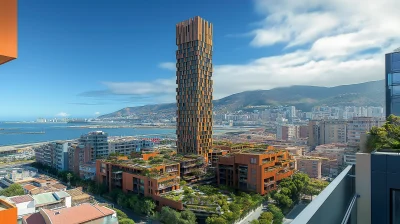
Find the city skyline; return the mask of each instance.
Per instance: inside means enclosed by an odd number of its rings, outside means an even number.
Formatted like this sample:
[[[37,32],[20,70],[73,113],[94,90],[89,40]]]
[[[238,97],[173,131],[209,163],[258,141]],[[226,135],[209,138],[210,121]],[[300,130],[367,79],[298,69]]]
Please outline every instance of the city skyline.
[[[398,31],[388,30],[391,26],[384,24],[388,21],[398,21],[398,14],[390,10],[383,14],[376,11],[396,8],[399,3],[393,0],[376,6],[373,13],[368,8],[374,3],[370,1],[355,9],[346,9],[347,2],[329,1],[324,5],[309,2],[308,8],[297,4],[288,5],[286,1],[268,4],[263,1],[254,1],[247,3],[224,1],[219,2],[205,1],[201,7],[192,7],[187,4],[158,2],[159,4],[123,2],[113,5],[112,10],[108,10],[110,3],[99,1],[93,10],[93,4],[74,1],[68,3],[57,3],[45,0],[32,3],[19,4],[19,59],[8,63],[0,68],[4,85],[0,91],[4,98],[2,106],[8,109],[0,113],[0,120],[46,117],[65,117],[96,116],[125,107],[174,101],[175,84],[174,75],[174,54],[169,53],[175,46],[169,42],[174,39],[173,23],[199,14],[214,22],[216,27],[222,28],[220,33],[214,37],[219,46],[215,51],[215,59],[219,62],[215,66],[215,99],[245,90],[264,89],[295,84],[328,86],[383,79],[384,53],[390,52],[397,47]],[[142,12],[150,9],[164,18],[160,21]],[[355,15],[348,21],[342,21],[347,15]],[[187,8],[184,12],[175,12],[181,7]],[[158,32],[163,32],[164,38],[159,38]],[[109,55],[116,55],[117,59],[111,60]],[[313,16],[313,22],[304,18]],[[287,26],[295,22],[297,26]],[[377,31],[371,27],[380,27]],[[339,47],[331,43],[339,43]]]

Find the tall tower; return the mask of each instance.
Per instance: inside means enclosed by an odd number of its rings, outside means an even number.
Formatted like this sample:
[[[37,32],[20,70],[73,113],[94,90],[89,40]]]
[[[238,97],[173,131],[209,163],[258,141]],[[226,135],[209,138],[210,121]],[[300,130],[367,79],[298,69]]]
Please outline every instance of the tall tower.
[[[177,64],[176,63],[177,86],[177,152],[183,154],[198,154],[203,155],[206,159],[208,151],[212,146],[212,81],[211,79],[213,70],[212,63],[212,51],[213,47],[212,39],[213,31],[212,24],[197,16],[193,18],[176,24],[176,44],[179,48],[176,52]]]
[[[400,48],[396,48],[392,53],[385,54],[385,76],[386,98],[386,118],[391,114],[398,116],[400,116]]]

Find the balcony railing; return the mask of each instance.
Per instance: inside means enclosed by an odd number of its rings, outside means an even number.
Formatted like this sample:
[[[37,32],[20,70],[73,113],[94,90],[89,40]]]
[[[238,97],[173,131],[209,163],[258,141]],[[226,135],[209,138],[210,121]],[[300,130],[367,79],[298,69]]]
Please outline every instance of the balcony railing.
[[[354,166],[350,165],[343,170],[309,205],[293,220],[292,224],[317,224],[321,223],[328,224],[334,224],[338,223],[347,224],[356,224],[357,222],[356,205],[358,196],[355,192]]]
[[[269,186],[275,184],[275,181],[267,181],[269,182],[264,182],[264,186]]]

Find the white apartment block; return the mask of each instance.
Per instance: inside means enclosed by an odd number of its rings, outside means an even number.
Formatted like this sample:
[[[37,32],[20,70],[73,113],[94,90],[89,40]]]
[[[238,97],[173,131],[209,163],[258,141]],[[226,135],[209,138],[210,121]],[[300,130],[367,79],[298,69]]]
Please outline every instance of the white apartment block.
[[[155,144],[151,141],[129,137],[127,138],[118,138],[110,139],[108,143],[109,154],[110,153],[116,153],[126,155],[130,155],[132,151],[133,152],[140,152],[141,149],[147,148],[153,148]]]

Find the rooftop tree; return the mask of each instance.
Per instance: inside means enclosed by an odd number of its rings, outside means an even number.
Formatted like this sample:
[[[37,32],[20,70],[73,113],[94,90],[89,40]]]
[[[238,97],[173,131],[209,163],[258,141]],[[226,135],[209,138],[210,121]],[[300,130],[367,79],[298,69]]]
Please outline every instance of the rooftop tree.
[[[400,152],[400,117],[394,115],[390,115],[386,120],[386,121],[382,127],[372,127],[369,133],[368,132],[367,147],[368,151],[370,152],[374,150],[381,151],[389,151]]]

